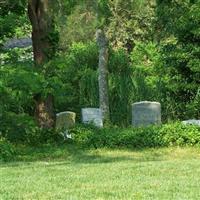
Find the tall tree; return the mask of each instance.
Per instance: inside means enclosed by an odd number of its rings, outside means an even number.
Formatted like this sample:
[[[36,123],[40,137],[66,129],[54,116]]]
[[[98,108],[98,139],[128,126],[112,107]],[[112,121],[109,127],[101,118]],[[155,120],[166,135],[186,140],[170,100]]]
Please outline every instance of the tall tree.
[[[51,0],[28,0],[28,14],[32,27],[32,38],[34,58],[35,63],[35,67],[41,69],[55,54],[55,29],[53,16],[51,12]],[[40,127],[45,128],[50,128],[54,127],[55,123],[55,119],[54,104],[53,102],[54,98],[52,94],[48,94],[44,98],[40,93],[35,96],[36,107],[35,111],[35,115]]]
[[[108,6],[108,2],[105,0],[99,0],[97,4],[97,16],[98,28],[99,28],[96,32],[96,36],[97,42],[99,49],[99,66],[98,64],[99,70],[99,75],[98,79],[99,83],[99,102],[101,110],[102,110],[104,121],[108,121],[110,120],[109,101],[109,95],[108,90],[109,92],[108,83],[108,54],[109,56],[108,49],[108,41],[106,37],[105,31],[105,27],[108,23],[108,17],[110,13],[109,7]]]
[[[99,47],[99,81],[99,99],[100,107],[102,111],[104,119],[104,120],[108,120],[110,119],[109,104],[108,84],[108,41],[103,30],[99,29],[96,31],[97,43]]]

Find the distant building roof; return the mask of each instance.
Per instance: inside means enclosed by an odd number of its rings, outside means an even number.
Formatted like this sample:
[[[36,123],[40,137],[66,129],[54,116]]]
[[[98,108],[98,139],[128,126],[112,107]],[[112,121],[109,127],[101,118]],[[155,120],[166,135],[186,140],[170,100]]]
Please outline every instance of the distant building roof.
[[[9,40],[4,44],[4,48],[7,49],[11,49],[16,47],[21,48],[25,48],[31,46],[32,46],[32,39],[30,38],[14,38]]]

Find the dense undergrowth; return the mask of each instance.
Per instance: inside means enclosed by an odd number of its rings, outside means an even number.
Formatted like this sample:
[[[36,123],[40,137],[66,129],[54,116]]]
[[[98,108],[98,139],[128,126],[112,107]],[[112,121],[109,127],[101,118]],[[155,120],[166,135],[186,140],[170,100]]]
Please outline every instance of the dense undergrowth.
[[[200,145],[200,127],[192,125],[184,125],[178,122],[176,123],[164,124],[160,126],[138,127],[134,127],[124,128],[114,127],[99,129],[93,127],[83,126],[78,126],[71,130],[72,136],[77,144],[85,146],[92,146],[96,148],[103,147],[109,147],[113,148],[118,147],[141,148],[148,147],[175,146],[185,146]]]
[[[164,124],[160,126],[138,127],[133,127],[123,128],[110,126],[110,127],[101,128],[97,128],[92,125],[78,125],[69,131],[71,132],[72,138],[64,141],[61,135],[53,131],[49,132],[44,138],[44,132],[40,131],[34,133],[34,137],[27,136],[29,141],[29,143],[22,140],[21,144],[30,146],[34,146],[37,148],[44,145],[67,145],[70,143],[81,148],[100,148],[104,147],[109,148],[145,148],[158,147],[181,146],[200,146],[200,127],[193,125],[185,125],[178,122],[174,123]],[[0,142],[0,159],[6,161],[14,159],[16,155],[16,149],[17,145],[9,142],[6,138],[2,138]],[[31,137],[33,141],[30,141]],[[18,146],[20,143],[18,140]]]

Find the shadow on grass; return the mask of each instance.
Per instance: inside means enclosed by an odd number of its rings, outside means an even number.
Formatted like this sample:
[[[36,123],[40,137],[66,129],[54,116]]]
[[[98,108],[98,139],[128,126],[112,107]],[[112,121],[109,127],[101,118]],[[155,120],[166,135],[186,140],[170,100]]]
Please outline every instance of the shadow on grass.
[[[21,146],[17,147],[17,155],[14,161],[0,163],[0,167],[17,167],[22,165],[27,167],[34,162],[44,162],[48,163],[48,166],[68,164],[93,164],[97,163],[98,164],[118,162],[124,162],[128,161],[141,162],[160,161],[164,159],[164,155],[166,155],[166,152],[159,151],[154,149],[121,149],[121,151],[118,149],[91,149],[82,148],[72,144],[64,144],[59,146],[53,145],[49,145],[38,147],[33,147]]]

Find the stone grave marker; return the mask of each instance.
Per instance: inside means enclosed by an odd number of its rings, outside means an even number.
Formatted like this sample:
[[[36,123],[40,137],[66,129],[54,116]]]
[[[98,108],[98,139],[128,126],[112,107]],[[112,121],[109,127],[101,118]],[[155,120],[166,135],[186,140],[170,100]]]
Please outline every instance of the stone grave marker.
[[[82,111],[82,122],[86,124],[88,123],[92,123],[96,126],[99,127],[103,127],[103,118],[101,109],[97,108],[82,108],[81,113]]]
[[[76,113],[68,111],[64,111],[64,112],[57,113],[56,116],[56,129],[58,130],[62,130],[61,134],[63,134],[65,139],[67,138],[71,138],[71,136],[68,132],[68,130],[74,126],[75,124]]]
[[[143,101],[139,102],[137,102],[132,105],[132,125],[135,126],[146,126],[154,124],[161,124],[161,106],[159,102]]]

